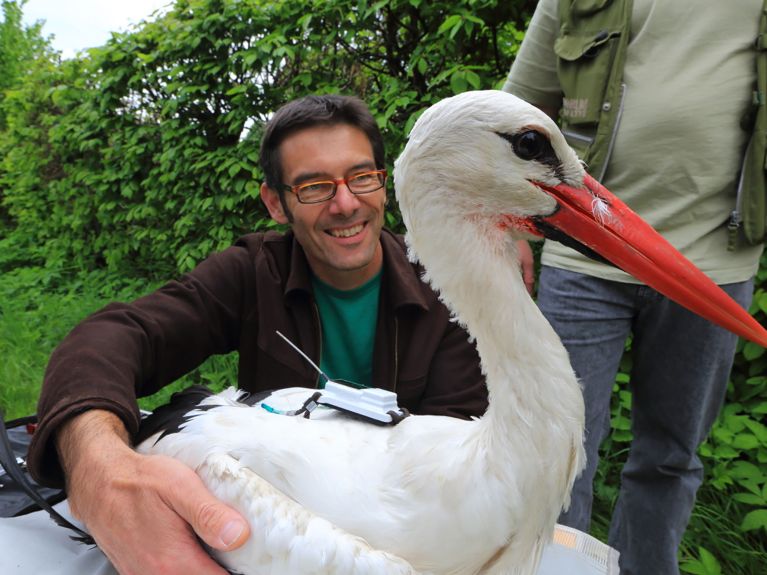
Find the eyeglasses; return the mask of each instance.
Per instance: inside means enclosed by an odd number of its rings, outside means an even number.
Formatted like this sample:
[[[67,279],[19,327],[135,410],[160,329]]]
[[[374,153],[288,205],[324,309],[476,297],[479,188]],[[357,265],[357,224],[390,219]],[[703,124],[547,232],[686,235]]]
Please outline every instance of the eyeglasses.
[[[387,170],[374,170],[356,174],[347,178],[341,178],[329,180],[313,181],[292,186],[283,184],[283,190],[293,192],[300,203],[307,204],[319,203],[335,197],[338,185],[345,184],[353,194],[358,195],[370,193],[380,189],[386,184]]]

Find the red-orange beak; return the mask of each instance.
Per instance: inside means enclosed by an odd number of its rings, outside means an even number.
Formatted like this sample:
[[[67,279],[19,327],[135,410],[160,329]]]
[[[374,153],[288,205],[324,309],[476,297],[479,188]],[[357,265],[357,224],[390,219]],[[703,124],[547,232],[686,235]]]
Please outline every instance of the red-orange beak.
[[[696,267],[626,205],[588,174],[584,180],[585,188],[575,188],[562,184],[552,187],[536,182],[534,183],[557,200],[559,208],[553,215],[538,219],[535,226],[546,235],[550,228],[561,231],[644,283],[695,313],[755,343],[767,347],[767,330],[762,326],[710,279]],[[593,207],[601,200],[608,209],[601,211]]]

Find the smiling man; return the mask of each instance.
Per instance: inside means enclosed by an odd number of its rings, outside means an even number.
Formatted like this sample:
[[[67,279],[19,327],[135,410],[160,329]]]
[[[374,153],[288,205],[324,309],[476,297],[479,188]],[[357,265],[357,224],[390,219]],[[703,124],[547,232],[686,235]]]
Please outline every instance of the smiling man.
[[[294,386],[321,387],[320,377],[275,332],[280,330],[334,378],[397,391],[399,405],[415,413],[471,417],[485,412],[486,392],[476,350],[433,291],[420,280],[421,269],[408,261],[402,238],[382,229],[386,199],[386,172],[382,137],[374,118],[359,99],[341,96],[312,96],[291,102],[276,112],[265,131],[260,157],[266,180],[261,188],[262,198],[275,221],[291,225],[291,231],[248,234],[224,252],[212,255],[190,273],[129,304],[111,304],[87,319],[69,334],[51,356],[39,404],[40,423],[30,452],[29,468],[42,484],[67,485],[71,507],[121,573],[225,574],[206,554],[198,541],[221,550],[238,548],[249,535],[249,527],[238,513],[213,498],[193,472],[175,460],[137,455],[130,446],[140,420],[136,397],[152,393],[200,365],[210,355],[239,351],[238,386],[251,392]]]
[[[261,195],[273,219],[279,223],[291,223],[296,238],[303,248],[313,273],[324,282],[340,289],[354,289],[377,275],[382,265],[382,249],[380,240],[386,196],[385,187],[386,173],[375,160],[371,142],[365,132],[355,126],[342,124],[314,126],[286,136],[278,147],[281,160],[281,181],[270,181],[276,174],[267,174],[267,181],[261,187]]]

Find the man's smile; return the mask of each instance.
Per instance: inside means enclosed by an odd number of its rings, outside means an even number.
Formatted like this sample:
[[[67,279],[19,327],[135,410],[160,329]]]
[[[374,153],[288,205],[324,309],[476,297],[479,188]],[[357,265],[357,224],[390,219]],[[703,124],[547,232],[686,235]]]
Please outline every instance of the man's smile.
[[[339,238],[346,238],[351,237],[360,233],[364,228],[367,223],[363,222],[349,227],[341,228],[333,228],[326,230],[326,233],[334,237]]]

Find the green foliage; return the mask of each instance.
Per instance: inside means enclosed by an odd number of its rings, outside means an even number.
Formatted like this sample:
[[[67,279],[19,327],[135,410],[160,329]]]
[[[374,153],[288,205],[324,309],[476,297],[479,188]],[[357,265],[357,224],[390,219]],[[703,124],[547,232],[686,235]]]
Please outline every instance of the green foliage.
[[[41,35],[41,24],[24,25],[22,21],[22,8],[25,0],[2,0],[2,19],[0,23],[0,158],[5,155],[6,141],[2,134],[8,127],[7,114],[3,105],[9,91],[14,89],[24,82],[26,74],[38,58],[53,58],[47,42]],[[10,225],[10,218],[3,206],[3,198],[6,193],[0,170],[0,238]]]
[[[101,270],[63,281],[62,273],[37,265],[27,265],[0,274],[0,358],[0,408],[9,419],[33,413],[48,358],[54,348],[73,326],[87,315],[114,299],[133,298],[138,291],[148,289],[146,282],[118,277],[109,277]],[[0,264],[18,257],[8,239],[0,240]]]
[[[16,87],[22,80],[32,61],[40,54],[45,52],[48,47],[46,42],[41,35],[41,23],[36,23],[30,26],[26,25],[22,22],[24,0],[2,0],[2,21],[0,21],[0,103],[4,98],[4,94],[6,90]],[[5,116],[0,112],[0,129],[5,128]]]
[[[393,157],[403,146],[406,134],[418,115],[434,101],[458,91],[498,86],[504,78],[521,35],[525,14],[535,3],[470,0],[449,3],[400,0],[376,3],[356,0],[267,2],[260,0],[180,0],[163,16],[120,35],[76,61],[38,63],[21,87],[11,92],[2,108],[12,122],[0,144],[4,151],[0,175],[7,190],[4,204],[12,220],[12,232],[20,244],[43,246],[45,265],[81,269],[103,268],[155,275],[187,270],[210,252],[227,246],[240,233],[272,225],[258,198],[260,174],[257,164],[260,129],[275,109],[288,100],[309,93],[340,92],[358,94],[368,102],[384,132],[387,148]],[[393,211],[388,222],[398,228],[399,216]]]
[[[686,561],[680,566],[681,570],[687,573],[691,573],[697,575],[721,575],[722,571],[721,566],[715,557],[709,551],[702,547],[699,547],[699,558],[695,559],[690,559]]]
[[[764,543],[767,532],[767,427],[764,423],[767,409],[767,356],[764,349],[749,342],[740,341],[738,347],[727,395],[727,402],[707,441],[700,450],[711,485],[731,498],[739,521],[738,527],[742,532],[751,534]],[[763,255],[760,269],[755,279],[755,291],[750,312],[763,326],[767,321],[767,255]],[[767,550],[762,542],[763,568],[767,569]]]
[[[157,287],[158,283],[140,279],[132,279],[99,270],[80,274],[75,278],[67,278],[42,266],[24,266],[0,276],[0,355],[3,359],[0,365],[0,410],[8,420],[34,413],[46,364],[53,349],[74,326],[88,315],[112,301],[130,301]],[[236,382],[237,353],[224,356],[214,356],[193,372],[149,398],[140,399],[139,404],[144,409],[151,409],[166,402],[173,392],[196,383],[205,384],[215,390],[220,390]],[[6,240],[0,240],[0,255],[13,250]]]
[[[699,493],[690,523],[684,537],[680,551],[680,568],[684,572],[691,568],[712,567],[713,563],[704,559],[701,547],[714,557],[721,568],[721,572],[726,574],[735,573],[739,575],[762,575],[767,567],[767,551],[764,537],[752,532],[745,532],[740,528],[741,506],[726,493],[715,490],[708,483],[704,483]]]

